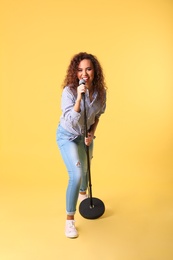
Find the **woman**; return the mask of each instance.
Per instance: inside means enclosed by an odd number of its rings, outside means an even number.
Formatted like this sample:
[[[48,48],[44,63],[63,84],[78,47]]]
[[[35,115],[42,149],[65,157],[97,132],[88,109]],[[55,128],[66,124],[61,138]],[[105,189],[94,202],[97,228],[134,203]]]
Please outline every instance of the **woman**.
[[[87,198],[88,177],[87,172],[87,159],[85,145],[89,146],[90,161],[91,160],[93,151],[93,140],[95,137],[95,133],[99,120],[100,115],[105,112],[106,104],[106,87],[101,66],[96,57],[85,52],[81,52],[73,57],[67,70],[67,73],[64,81],[61,102],[62,115],[61,116],[57,131],[57,143],[68,172],[69,180],[66,195],[66,210],[67,216],[65,228],[65,235],[70,238],[74,238],[78,236],[78,233],[75,227],[74,215],[76,211],[76,207],[78,196],[80,201]],[[84,102],[83,98],[85,98],[85,106],[87,117],[87,125],[88,129],[87,136],[85,132],[84,113]],[[82,80],[84,84],[78,84]]]

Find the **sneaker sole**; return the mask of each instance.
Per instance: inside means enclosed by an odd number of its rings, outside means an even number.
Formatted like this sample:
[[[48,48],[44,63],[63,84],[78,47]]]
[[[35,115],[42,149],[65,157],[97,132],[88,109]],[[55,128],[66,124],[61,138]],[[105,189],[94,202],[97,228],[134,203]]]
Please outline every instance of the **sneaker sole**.
[[[77,238],[78,237],[78,233],[77,235],[69,235],[65,233],[65,236],[68,238]]]

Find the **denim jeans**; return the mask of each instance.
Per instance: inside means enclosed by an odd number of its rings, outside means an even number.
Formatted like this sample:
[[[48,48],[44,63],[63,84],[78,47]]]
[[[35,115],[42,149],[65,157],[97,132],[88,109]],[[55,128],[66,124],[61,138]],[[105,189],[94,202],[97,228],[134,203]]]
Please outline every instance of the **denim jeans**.
[[[84,141],[84,136],[80,136],[74,137],[74,135],[69,132],[59,125],[57,129],[56,138],[58,146],[60,150],[61,155],[66,166],[68,172],[69,178],[68,184],[66,192],[66,213],[69,215],[74,215],[76,211],[76,207],[79,193],[79,191],[86,191],[88,186],[88,173],[87,156],[86,149]],[[93,152],[93,141],[89,147],[89,152],[90,162],[92,157]]]

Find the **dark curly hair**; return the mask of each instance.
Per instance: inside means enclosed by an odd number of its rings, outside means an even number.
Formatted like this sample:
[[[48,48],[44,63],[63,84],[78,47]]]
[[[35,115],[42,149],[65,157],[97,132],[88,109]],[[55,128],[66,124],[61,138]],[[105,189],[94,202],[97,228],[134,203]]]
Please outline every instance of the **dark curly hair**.
[[[107,87],[105,83],[103,72],[102,68],[99,62],[95,56],[91,54],[89,54],[85,52],[81,52],[75,55],[74,55],[67,70],[65,80],[64,78],[63,87],[64,88],[67,86],[71,87],[76,89],[78,87],[79,83],[79,81],[77,77],[77,71],[79,63],[83,60],[86,59],[90,60],[92,62],[94,69],[94,75],[93,84],[94,88],[98,93],[98,98],[102,101],[100,102],[104,102],[105,96],[105,94]]]

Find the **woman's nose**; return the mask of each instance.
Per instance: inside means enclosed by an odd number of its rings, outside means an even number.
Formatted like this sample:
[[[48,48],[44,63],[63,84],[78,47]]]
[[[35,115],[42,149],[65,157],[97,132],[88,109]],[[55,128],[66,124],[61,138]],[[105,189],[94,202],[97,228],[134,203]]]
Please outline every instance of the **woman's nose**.
[[[87,71],[84,70],[82,74],[84,76],[86,76],[87,75]]]

